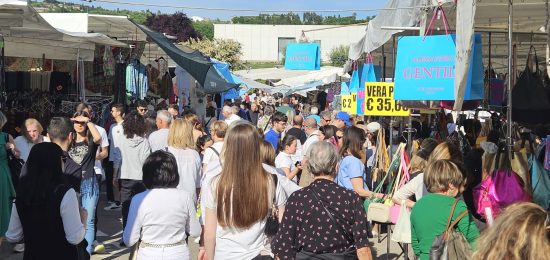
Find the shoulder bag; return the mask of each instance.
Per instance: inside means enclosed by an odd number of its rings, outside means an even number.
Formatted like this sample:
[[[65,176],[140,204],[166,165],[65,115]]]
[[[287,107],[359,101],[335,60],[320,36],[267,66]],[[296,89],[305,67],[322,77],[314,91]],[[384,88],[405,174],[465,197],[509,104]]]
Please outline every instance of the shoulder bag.
[[[435,237],[435,238],[430,249],[429,258],[431,260],[452,260],[471,259],[472,252],[468,243],[464,237],[462,233],[458,232],[454,229],[454,226],[457,225],[460,220],[468,214],[468,210],[465,211],[458,216],[455,220],[451,222],[454,213],[459,199],[455,199],[448,219],[446,228],[443,233]]]
[[[310,190],[313,195],[320,204],[331,220],[337,226],[347,239],[351,246],[343,252],[339,253],[321,253],[319,254],[302,250],[296,253],[296,260],[309,260],[313,259],[322,260],[353,260],[358,259],[356,249],[354,243],[353,236],[341,225],[336,220],[331,212],[325,207],[324,203],[320,200],[315,191]]]
[[[268,236],[270,237],[276,235],[278,231],[279,227],[278,214],[278,209],[276,205],[276,199],[278,179],[277,175],[268,173],[272,178],[274,182],[274,192],[273,199],[271,207],[271,212],[269,213],[266,221],[264,233]]]
[[[6,149],[7,159],[8,164],[10,171],[12,182],[14,187],[17,187],[18,182],[22,168],[25,162],[21,159],[17,158],[10,149]],[[3,133],[5,138],[5,143],[6,145],[9,141],[9,134],[5,133]]]

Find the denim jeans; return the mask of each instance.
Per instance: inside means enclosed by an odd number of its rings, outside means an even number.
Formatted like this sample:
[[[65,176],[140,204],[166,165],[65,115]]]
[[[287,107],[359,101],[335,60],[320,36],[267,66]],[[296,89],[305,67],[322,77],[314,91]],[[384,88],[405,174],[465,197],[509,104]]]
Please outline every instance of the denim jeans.
[[[95,175],[91,178],[83,179],[81,183],[81,195],[82,207],[87,210],[88,216],[86,222],[86,228],[85,239],[88,244],[86,249],[91,256],[93,249],[93,242],[95,239],[95,213],[99,198],[99,185],[96,178]]]

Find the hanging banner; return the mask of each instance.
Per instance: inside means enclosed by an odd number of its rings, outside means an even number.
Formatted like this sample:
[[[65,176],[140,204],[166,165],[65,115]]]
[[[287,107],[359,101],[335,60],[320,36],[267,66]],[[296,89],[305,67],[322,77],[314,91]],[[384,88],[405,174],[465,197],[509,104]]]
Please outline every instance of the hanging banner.
[[[455,100],[455,77],[456,55],[455,35],[437,35],[435,36],[405,36],[399,39],[395,72],[395,100]],[[464,95],[464,100],[481,100],[484,98],[483,91],[483,66],[481,58],[482,51],[481,36],[476,33],[472,50],[471,65],[468,72]]]
[[[284,68],[288,70],[320,70],[321,61],[320,48],[320,44],[316,43],[296,43],[294,44],[288,44],[286,49],[285,60]]]
[[[341,103],[342,111],[346,112],[349,114],[356,114],[357,110],[357,95],[356,93],[352,93],[349,95],[342,95],[341,98]]]
[[[402,106],[395,101],[394,96],[394,83],[378,82],[365,82],[365,107],[364,114],[372,116],[410,116],[410,110]]]

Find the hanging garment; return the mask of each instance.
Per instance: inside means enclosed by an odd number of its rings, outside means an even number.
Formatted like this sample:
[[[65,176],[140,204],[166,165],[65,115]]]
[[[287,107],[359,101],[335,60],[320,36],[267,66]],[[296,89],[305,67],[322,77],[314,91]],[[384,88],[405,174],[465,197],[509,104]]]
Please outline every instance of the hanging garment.
[[[147,67],[147,72],[149,88],[152,92],[158,95],[160,95],[159,91],[159,87],[158,80],[159,70],[150,64],[148,64]]]
[[[191,76],[184,69],[179,66],[177,66],[175,70],[176,77],[178,90],[179,106],[180,111],[183,111],[183,105],[187,105],[189,96],[190,96],[190,84]]]
[[[145,97],[148,89],[148,85],[147,70],[145,66],[138,61],[134,61],[127,66],[126,71],[126,87],[127,95],[141,100]]]
[[[162,57],[160,58],[159,58],[157,64],[159,72],[158,79],[162,79],[162,77],[169,72],[168,69],[168,62]]]
[[[158,79],[158,90],[157,94],[161,97],[167,99],[169,99],[172,95],[173,97],[173,86],[172,79],[170,75],[171,74],[166,73],[159,81]]]
[[[115,75],[115,60],[110,46],[105,46],[103,57],[103,68],[105,77],[111,77]]]
[[[52,72],[51,74],[49,88],[51,94],[67,94],[70,86],[70,81],[71,83],[70,77],[68,73],[60,72]]]

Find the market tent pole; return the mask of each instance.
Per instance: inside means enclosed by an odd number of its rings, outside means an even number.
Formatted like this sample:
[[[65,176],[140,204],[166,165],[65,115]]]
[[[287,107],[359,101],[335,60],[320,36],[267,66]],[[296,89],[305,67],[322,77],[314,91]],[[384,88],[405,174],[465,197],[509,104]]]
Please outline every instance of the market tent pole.
[[[513,15],[513,0],[509,0],[508,3],[508,57],[508,71],[507,94],[507,132],[506,141],[508,152],[511,153],[513,144],[512,139],[512,79],[513,53],[512,49],[513,19],[512,21]]]

